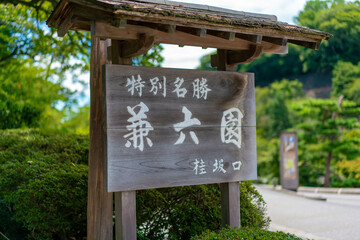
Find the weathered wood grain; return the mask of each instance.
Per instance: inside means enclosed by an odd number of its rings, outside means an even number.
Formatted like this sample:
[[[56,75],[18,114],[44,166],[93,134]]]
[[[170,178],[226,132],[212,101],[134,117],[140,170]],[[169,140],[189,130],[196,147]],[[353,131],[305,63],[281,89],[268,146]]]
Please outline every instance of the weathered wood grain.
[[[116,236],[116,240],[136,240],[136,191],[129,191],[127,192],[115,192],[115,206]]]
[[[221,218],[223,227],[231,226],[232,227],[236,227],[240,228],[241,224],[240,213],[240,196],[239,183],[238,181],[234,182],[228,181],[230,182],[221,183],[221,213],[222,217]],[[218,66],[217,67],[218,71],[234,71],[234,65],[229,65],[229,58],[228,51],[223,49],[217,49],[216,60]],[[255,100],[254,91],[249,91],[248,94],[249,94],[248,98],[253,100],[255,104]],[[256,148],[252,152],[255,156],[252,156],[253,161],[256,162],[256,152]],[[252,143],[256,147],[256,135]],[[254,75],[249,76],[254,82]],[[251,108],[255,111],[255,105]],[[258,170],[255,169],[255,176]]]
[[[256,163],[254,86],[252,74],[244,74],[225,72],[195,71],[176,69],[167,69],[136,67],[129,67],[114,65],[106,65],[106,91],[105,95],[106,105],[107,161],[108,191],[125,191],[152,188],[224,182],[231,182],[256,178]],[[150,131],[148,136],[153,144],[152,148],[145,142],[143,152],[133,147],[126,148],[127,139],[123,137],[128,133],[128,120],[131,116],[126,107],[133,107],[141,102],[145,103],[149,109],[146,120],[151,124],[154,130]],[[235,144],[226,144],[221,141],[221,122],[224,111],[237,106],[244,115],[241,123],[242,143],[240,150]],[[192,113],[192,118],[196,118],[201,122],[201,126],[194,126],[189,129],[184,129],[185,139],[183,144],[175,145],[181,133],[175,131],[174,124],[184,121],[184,114],[182,110],[184,106]],[[208,92],[206,100],[193,97],[192,82],[198,78],[206,78],[208,86],[212,91]],[[158,77],[161,81],[165,75],[167,82],[167,97],[162,96],[161,91],[156,95],[148,91],[151,89],[149,78]],[[144,86],[141,97],[135,92],[133,97],[126,86],[127,80],[139,75],[144,81]],[[188,91],[184,98],[178,98],[174,92],[174,81],[178,77],[184,78],[184,86]],[[194,166],[196,159],[204,161],[208,174],[200,175],[195,175]],[[224,168],[228,173],[212,172],[216,160],[224,160]],[[241,171],[234,171],[231,164],[235,161],[242,161]],[[195,144],[190,135],[189,131],[194,131],[200,144]]]
[[[88,184],[88,197],[87,220],[87,239],[92,240],[108,239],[111,240],[113,237],[113,220],[112,216],[113,212],[113,194],[106,191],[104,181],[104,156],[103,141],[104,137],[103,120],[103,104],[102,65],[106,63],[106,53],[107,43],[94,36],[94,30],[95,24],[93,21],[92,26],[91,48],[90,81],[90,94],[91,98],[90,103],[90,136]]]
[[[137,40],[140,34],[145,34],[148,36],[153,36],[156,45],[161,43],[183,45],[220,48],[231,50],[247,50],[252,42],[242,37],[237,37],[232,41],[228,40],[222,32],[223,37],[216,36],[209,34],[202,36],[198,35],[196,30],[192,34],[189,28],[187,28],[186,32],[177,30],[173,33],[170,33],[158,30],[154,28],[144,26],[128,24],[125,29],[120,29],[109,24],[98,22],[96,28],[96,36],[102,38],[108,38],[120,40]],[[284,51],[287,46],[278,45],[267,42],[262,42],[263,51],[271,53],[275,52]]]
[[[241,223],[240,218],[240,199],[239,182],[229,182],[227,183],[222,183],[221,186],[221,204],[222,220],[222,224],[225,228],[227,226],[240,228]]]
[[[118,240],[136,240],[136,191],[129,191],[125,192],[115,192],[115,238]],[[123,42],[116,40],[111,40],[111,45],[108,49],[108,53],[111,53],[111,64],[117,64],[132,65],[132,58],[122,58],[123,52],[124,47]],[[104,144],[104,149],[107,149],[107,142],[105,139]],[[105,174],[106,176],[107,162],[105,160]],[[103,153],[105,154],[104,159],[107,159],[107,150]],[[106,123],[106,110],[103,115]],[[107,186],[107,180],[106,178],[105,186]],[[106,106],[103,107],[106,109]]]

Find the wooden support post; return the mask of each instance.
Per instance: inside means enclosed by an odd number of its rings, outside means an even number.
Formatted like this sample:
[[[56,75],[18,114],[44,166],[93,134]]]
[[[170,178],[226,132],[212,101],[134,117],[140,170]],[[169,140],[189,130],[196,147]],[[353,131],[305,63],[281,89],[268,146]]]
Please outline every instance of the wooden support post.
[[[235,32],[228,32],[225,34],[225,38],[231,41],[234,41],[236,36]]]
[[[91,98],[90,105],[90,141],[88,171],[88,196],[87,219],[87,240],[109,240],[113,239],[113,194],[106,191],[104,181],[104,156],[103,141],[104,137],[103,122],[103,93],[102,84],[103,70],[102,66],[106,63],[106,54],[107,42],[101,40],[97,37],[95,37],[95,23],[94,20],[91,24],[91,55],[90,78],[90,94]]]
[[[115,19],[113,22],[113,26],[117,27],[121,29],[125,29],[127,24],[127,20],[125,19]]]
[[[221,202],[222,222],[222,226],[227,226],[240,228],[241,224],[240,219],[240,199],[239,182],[233,182],[229,183],[222,183],[221,186]]]
[[[136,191],[130,191],[126,192],[115,192],[115,226],[116,240],[136,240]],[[123,58],[121,57],[123,49],[124,49],[122,45],[125,42],[114,40],[111,41],[111,46],[109,50],[111,53],[111,60],[112,64],[132,65],[132,58]]]
[[[202,29],[197,29],[197,36],[198,36],[202,38],[204,38],[206,36],[207,30],[204,28],[200,28]]]
[[[240,199],[239,182],[232,182],[228,183],[221,183],[221,201],[222,223],[223,226],[227,226],[240,228],[241,225],[240,220]],[[218,71],[234,71],[234,66],[228,65],[227,60],[227,50],[218,49],[217,52]]]
[[[176,25],[168,25],[167,28],[167,32],[171,34],[175,33],[176,31]]]
[[[115,216],[116,240],[136,240],[136,191],[130,191],[126,192],[115,192]]]

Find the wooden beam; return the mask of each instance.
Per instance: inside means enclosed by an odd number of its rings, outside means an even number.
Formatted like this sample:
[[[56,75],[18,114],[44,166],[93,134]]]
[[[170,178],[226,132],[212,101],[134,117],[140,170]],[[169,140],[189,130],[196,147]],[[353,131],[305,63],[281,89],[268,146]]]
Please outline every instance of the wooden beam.
[[[263,35],[256,35],[246,34],[238,33],[237,32],[236,37],[256,44],[261,44]]]
[[[102,86],[103,70],[102,66],[107,63],[106,52],[108,43],[95,36],[95,23],[94,20],[91,24],[91,51],[90,74],[90,139],[88,173],[88,197],[87,220],[87,239],[91,240],[106,239],[113,240],[113,194],[106,191],[105,187],[104,170],[104,153],[103,142],[104,138],[103,121],[103,91]]]
[[[218,48],[232,50],[246,50],[250,48],[251,42],[238,38],[233,41],[227,40],[219,36],[214,36],[215,33],[207,31],[206,36],[202,38],[196,35],[195,30],[193,34],[184,32],[183,30],[177,30],[173,35],[153,28],[143,26],[128,24],[125,29],[120,29],[109,24],[97,22],[95,28],[95,36],[104,39],[109,38],[119,40],[139,40],[139,34],[144,34],[149,37],[154,36],[154,44],[158,44],[162,43],[169,44],[174,44],[183,46],[187,45],[192,46],[197,46],[205,48]],[[276,53],[287,53],[287,45],[285,46],[276,45],[268,42],[262,42],[263,52]]]
[[[125,29],[120,29],[109,24],[96,22],[96,36],[102,39],[109,38],[119,40],[136,40],[139,38],[139,34],[144,34],[149,37],[154,36],[154,44],[166,43],[167,44],[186,45],[193,46],[217,48],[241,50],[249,48],[250,42],[243,40],[237,38],[233,41],[226,40],[222,38],[217,37],[207,34],[203,38],[195,34],[188,33],[178,30],[172,34],[152,28],[143,26],[135,25],[128,24]]]
[[[145,54],[154,44],[154,37],[152,36],[148,36],[144,34],[141,34],[137,40],[130,40],[124,41],[121,45],[121,57],[124,58],[134,57],[140,55]]]
[[[312,49],[317,50],[320,48],[321,41],[317,42],[309,42],[294,40],[288,39],[288,42],[293,44],[308,48]]]
[[[263,36],[262,39],[262,41],[268,42],[273,44],[276,45],[282,46],[286,46],[287,42],[287,39],[285,38],[278,38]]]

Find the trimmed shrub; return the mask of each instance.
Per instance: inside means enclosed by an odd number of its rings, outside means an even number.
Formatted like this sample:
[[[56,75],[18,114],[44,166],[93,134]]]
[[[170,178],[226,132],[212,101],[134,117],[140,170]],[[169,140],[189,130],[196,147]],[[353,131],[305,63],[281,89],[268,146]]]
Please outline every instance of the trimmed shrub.
[[[79,239],[86,236],[87,175],[88,143],[88,136],[77,136],[69,134],[53,134],[49,135],[35,130],[8,130],[0,132],[0,186],[1,212],[8,213],[0,216],[9,219],[0,219],[0,221],[9,222],[15,220],[21,227],[22,232],[25,227],[27,239],[68,239],[72,238]],[[0,231],[18,239],[25,239],[18,236],[19,229],[11,229],[2,225]]]
[[[0,132],[0,224],[0,232],[13,239],[83,239],[86,235],[87,178],[88,144],[89,146],[88,136],[82,136],[70,134],[46,133],[36,130],[6,130]],[[137,192],[137,219],[139,239],[188,239],[209,229],[214,230],[220,229],[221,225],[220,192],[220,186],[216,185],[206,185],[159,189],[153,189]],[[244,182],[240,184],[241,198],[241,216],[242,226],[263,228],[268,226],[270,220],[265,214],[265,202],[250,182]]]
[[[189,239],[193,236],[197,235],[208,229],[213,230],[221,229],[220,184],[215,185],[205,185],[158,189],[153,189],[145,191],[139,191],[137,195],[137,222],[139,229],[144,233],[143,235],[150,239],[163,239],[167,236],[170,239]],[[252,184],[251,182],[242,182],[240,186],[241,222],[243,227],[267,228],[271,220],[266,215],[266,204],[262,197]]]
[[[225,228],[218,232],[213,232],[207,231],[200,235],[192,238],[192,240],[238,240],[242,239],[251,240],[285,240],[283,239],[292,240],[301,240],[301,238],[294,236],[296,235],[289,234],[282,232],[276,231],[278,232],[273,232],[261,229],[252,229],[244,228],[240,229],[230,228]]]

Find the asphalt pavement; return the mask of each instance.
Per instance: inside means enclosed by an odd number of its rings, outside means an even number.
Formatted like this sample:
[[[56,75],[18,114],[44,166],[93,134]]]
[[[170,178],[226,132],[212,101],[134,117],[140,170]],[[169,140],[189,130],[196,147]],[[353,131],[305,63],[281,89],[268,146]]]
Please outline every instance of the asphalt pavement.
[[[360,194],[330,194],[302,193],[298,194],[290,191],[282,190],[275,190],[272,186],[256,185],[257,189],[262,195],[267,204],[268,214],[272,221],[270,226],[270,230],[278,230],[294,234],[305,239],[326,240],[360,240]]]

